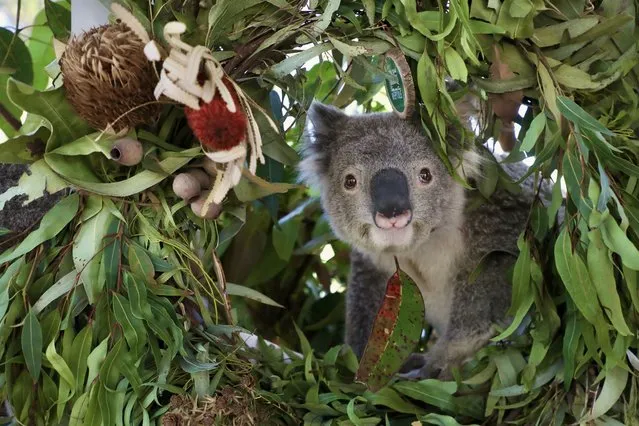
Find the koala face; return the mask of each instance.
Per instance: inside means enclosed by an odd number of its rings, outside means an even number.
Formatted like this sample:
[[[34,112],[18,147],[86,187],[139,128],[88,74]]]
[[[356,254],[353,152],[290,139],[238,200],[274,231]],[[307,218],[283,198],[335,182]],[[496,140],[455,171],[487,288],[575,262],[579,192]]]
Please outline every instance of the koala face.
[[[302,179],[320,190],[322,205],[337,236],[358,250],[371,253],[387,252],[398,254],[412,250],[424,243],[435,229],[460,223],[465,200],[463,187],[454,180],[434,150],[431,141],[424,135],[420,125],[401,119],[390,113],[348,116],[334,107],[314,103],[308,113],[305,144],[300,165]]]

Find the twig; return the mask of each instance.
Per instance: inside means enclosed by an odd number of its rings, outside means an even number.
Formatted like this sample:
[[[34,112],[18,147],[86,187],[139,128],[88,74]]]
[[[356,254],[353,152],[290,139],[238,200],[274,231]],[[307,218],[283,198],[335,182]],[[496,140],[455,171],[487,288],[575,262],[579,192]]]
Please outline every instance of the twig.
[[[20,21],[21,5],[21,0],[18,0],[17,3],[16,22],[16,34],[20,31],[19,26]]]

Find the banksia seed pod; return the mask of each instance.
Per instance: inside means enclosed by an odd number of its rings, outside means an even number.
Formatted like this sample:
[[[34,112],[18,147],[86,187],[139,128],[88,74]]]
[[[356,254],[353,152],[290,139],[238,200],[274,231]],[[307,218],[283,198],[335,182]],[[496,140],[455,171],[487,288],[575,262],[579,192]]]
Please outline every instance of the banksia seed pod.
[[[125,166],[133,166],[138,164],[142,161],[143,155],[143,145],[137,140],[129,138],[125,138],[117,141],[113,144],[109,152],[111,159]]]
[[[197,138],[207,150],[213,151],[228,150],[240,144],[245,138],[248,125],[247,119],[243,111],[240,107],[240,103],[233,86],[225,80],[224,83],[231,94],[236,107],[235,112],[229,111],[226,103],[222,98],[218,90],[212,100],[207,103],[201,101],[199,110],[192,109],[187,106],[184,111],[190,127]]]
[[[177,196],[188,202],[199,196],[201,193],[201,189],[202,187],[199,180],[191,173],[181,173],[174,177],[172,186],[173,190]]]
[[[191,207],[193,212],[199,217],[206,219],[216,219],[220,214],[222,210],[221,204],[211,203],[207,211],[206,212],[202,211],[205,202],[210,192],[211,191],[203,191],[200,195],[196,200],[191,203]]]
[[[61,59],[60,64],[67,98],[78,114],[97,129],[104,130],[110,125],[116,133],[120,130],[151,122],[159,115],[161,105],[155,100],[153,92],[158,80],[155,70],[144,54],[144,43],[131,28],[121,22],[94,28],[69,42]]]

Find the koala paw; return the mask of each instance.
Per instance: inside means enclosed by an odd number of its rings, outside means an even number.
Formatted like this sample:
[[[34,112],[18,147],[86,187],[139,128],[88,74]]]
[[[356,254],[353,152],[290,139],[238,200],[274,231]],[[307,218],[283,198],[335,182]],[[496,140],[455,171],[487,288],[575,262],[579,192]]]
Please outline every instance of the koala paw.
[[[449,379],[449,372],[447,367],[439,363],[428,353],[412,353],[403,365],[398,374],[400,378],[412,380],[419,380],[436,378],[439,379]]]

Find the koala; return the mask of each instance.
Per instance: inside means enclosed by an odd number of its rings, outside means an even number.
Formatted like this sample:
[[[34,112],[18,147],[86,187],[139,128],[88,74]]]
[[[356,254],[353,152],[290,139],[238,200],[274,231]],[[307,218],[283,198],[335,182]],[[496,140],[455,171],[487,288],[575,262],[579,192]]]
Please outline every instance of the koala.
[[[437,331],[438,341],[424,354],[413,354],[402,368],[406,378],[451,377],[451,368],[460,365],[469,358],[495,334],[494,324],[505,324],[511,297],[510,270],[516,259],[518,237],[527,219],[534,193],[532,181],[526,181],[522,192],[516,195],[500,190],[478,208],[467,209],[468,190],[453,178],[437,154],[419,122],[401,119],[392,113],[378,113],[349,116],[334,107],[314,102],[308,111],[302,157],[299,167],[301,181],[319,189],[322,207],[336,236],[351,246],[351,268],[346,297],[346,342],[361,359],[376,315],[381,305],[387,282],[396,269],[395,262],[417,283],[424,300],[426,321]],[[477,178],[481,172],[481,155],[474,149],[460,151],[458,173],[466,179]],[[469,275],[487,253],[479,276],[469,283]],[[515,166],[510,174],[518,174]],[[457,142],[450,140],[451,149]]]

